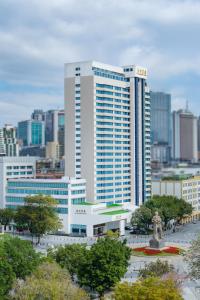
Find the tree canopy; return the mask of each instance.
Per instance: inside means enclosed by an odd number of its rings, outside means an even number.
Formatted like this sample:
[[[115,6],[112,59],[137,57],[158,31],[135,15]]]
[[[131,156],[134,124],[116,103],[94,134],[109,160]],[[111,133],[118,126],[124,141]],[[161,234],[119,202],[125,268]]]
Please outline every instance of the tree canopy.
[[[160,277],[164,275],[174,271],[174,267],[173,265],[168,263],[168,261],[162,261],[159,259],[158,258],[155,262],[151,262],[148,264],[146,264],[144,268],[140,269],[139,272],[138,276],[143,278],[154,277]]]
[[[16,212],[15,219],[16,225],[25,229],[28,229],[32,235],[37,237],[39,243],[42,235],[49,232],[58,230],[61,226],[58,216],[55,209],[58,202],[50,196],[38,195],[34,196],[29,196],[25,198],[24,206],[18,207]]]
[[[150,208],[153,213],[157,210],[161,216],[165,224],[166,225],[170,220],[175,219],[181,218],[186,214],[191,214],[192,212],[192,205],[184,200],[173,196],[167,196],[163,195],[165,196],[153,196],[153,198],[145,203],[144,206]]]
[[[77,244],[73,244],[71,245],[60,246],[56,249],[49,249],[48,252],[48,257],[50,257],[54,259],[62,268],[66,268],[70,274],[73,280],[74,275],[78,273],[78,269],[81,262],[83,262],[86,258],[87,253],[86,246],[86,245]]]
[[[158,211],[162,219],[166,226],[169,221],[173,219],[177,220],[181,219],[184,215],[193,213],[192,212],[192,205],[184,200],[183,199],[179,199],[173,196],[154,196],[153,198],[147,201],[134,212],[132,216],[131,222],[134,226],[136,223],[138,227],[142,227],[148,229],[150,224],[152,223],[152,218],[155,213],[155,211]]]
[[[199,278],[200,280],[200,235],[196,240],[192,241],[191,247],[189,249],[186,253],[185,256],[186,261],[188,262],[189,268],[189,275],[193,278],[198,280]]]
[[[93,245],[92,245],[91,249],[86,252],[86,257],[80,265],[78,269],[78,280],[81,286],[85,286],[89,287],[99,293],[101,297],[106,291],[115,286],[125,274],[127,270],[128,264],[129,258],[130,260],[131,250],[125,244],[115,239],[107,237],[105,238],[101,238]]]
[[[21,278],[25,278],[25,276],[29,275],[39,264],[41,259],[40,254],[37,253],[34,249],[29,241],[19,239],[18,237],[3,236],[0,240],[0,252],[1,258],[8,262],[11,265],[16,277]]]
[[[0,299],[4,299],[5,295],[6,296],[10,289],[15,278],[15,274],[12,268],[12,267],[9,262],[8,262],[0,256]]]
[[[183,297],[181,295],[179,290],[172,279],[163,280],[159,278],[153,277],[149,277],[149,278],[142,280],[140,280],[134,283],[130,284],[126,282],[118,284],[115,289],[114,295],[113,299],[118,300],[142,300],[146,299],[157,300],[183,300]]]
[[[89,300],[89,298],[85,291],[76,286],[72,283],[69,275],[66,270],[61,268],[58,264],[54,263],[43,263],[29,276],[22,282],[16,281],[13,287],[10,298],[12,300],[34,300],[36,299],[45,300],[49,299],[54,300]]]
[[[151,209],[147,207],[143,206],[139,207],[141,208],[136,209],[134,213],[132,215],[131,221],[132,225],[136,225],[141,228],[144,228],[148,230],[149,226],[152,222],[153,214]]]
[[[16,237],[15,238],[5,235],[0,238],[0,295],[0,299],[4,299],[4,297],[8,292],[15,278],[24,278],[32,272],[39,264],[41,260],[40,256],[33,248],[30,242],[22,240]]]
[[[3,225],[7,226],[8,225],[13,221],[14,217],[15,214],[13,210],[9,208],[2,208],[4,209],[0,209],[0,224]]]

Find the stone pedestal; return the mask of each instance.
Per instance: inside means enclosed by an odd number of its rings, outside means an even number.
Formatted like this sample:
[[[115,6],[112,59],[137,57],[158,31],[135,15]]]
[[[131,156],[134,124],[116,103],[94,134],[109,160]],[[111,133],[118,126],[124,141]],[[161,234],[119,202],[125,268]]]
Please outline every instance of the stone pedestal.
[[[164,248],[165,247],[165,243],[164,240],[152,239],[149,241],[150,248],[159,249]]]

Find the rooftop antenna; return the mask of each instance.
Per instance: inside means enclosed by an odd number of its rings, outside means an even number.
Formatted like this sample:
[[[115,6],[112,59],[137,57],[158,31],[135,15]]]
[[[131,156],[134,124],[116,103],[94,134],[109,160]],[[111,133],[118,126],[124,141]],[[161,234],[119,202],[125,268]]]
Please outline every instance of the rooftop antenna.
[[[187,99],[186,102],[186,112],[189,112],[189,103]]]

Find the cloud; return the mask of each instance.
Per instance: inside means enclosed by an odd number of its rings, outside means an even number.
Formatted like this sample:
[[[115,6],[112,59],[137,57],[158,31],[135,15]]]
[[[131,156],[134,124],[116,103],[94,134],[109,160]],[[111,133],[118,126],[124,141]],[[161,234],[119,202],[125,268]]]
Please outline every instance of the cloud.
[[[63,109],[63,95],[61,94],[55,95],[51,94],[37,93],[28,93],[30,92],[16,94],[13,101],[13,94],[8,92],[1,95],[0,104],[0,108],[1,116],[3,116],[3,123],[1,119],[0,121],[1,125],[8,123],[17,124],[18,121],[25,120],[29,119],[32,112],[34,108],[46,110],[55,109]]]
[[[16,121],[24,117],[18,113],[14,119],[15,108],[9,113],[11,106],[18,106],[25,114],[38,106],[46,108],[50,105],[59,102],[63,93],[63,66],[65,62],[93,59],[112,64],[119,65],[134,63],[148,67],[150,85],[155,89],[161,88],[170,91],[181,85],[181,81],[188,72],[198,77],[200,68],[200,56],[199,52],[200,42],[198,38],[200,18],[200,2],[196,0],[126,0],[122,1],[114,0],[101,0],[97,1],[89,0],[33,0],[29,1],[23,0],[0,0],[0,82],[6,82],[7,90],[0,88],[0,106],[4,111],[1,118],[1,122],[6,122],[9,117]],[[190,83],[185,91],[194,103],[198,101],[198,97]],[[27,107],[27,102],[30,108],[23,111],[23,106]],[[6,106],[9,112],[5,112]]]

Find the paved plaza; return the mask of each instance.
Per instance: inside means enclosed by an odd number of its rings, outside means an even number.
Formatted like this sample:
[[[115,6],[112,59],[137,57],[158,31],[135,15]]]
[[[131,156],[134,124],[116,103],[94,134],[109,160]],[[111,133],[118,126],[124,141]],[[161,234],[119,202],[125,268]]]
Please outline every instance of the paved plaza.
[[[184,225],[177,227],[175,234],[171,231],[165,232],[165,238],[166,244],[175,245],[179,245],[180,247],[187,248],[190,246],[192,240],[196,239],[200,231],[200,220],[195,224],[191,223],[191,224]],[[41,238],[41,242],[39,248],[44,249],[60,245],[78,243],[85,243],[90,246],[97,241],[97,237],[73,237],[67,236],[51,235],[47,235]],[[149,240],[151,236],[145,235],[132,235],[127,231],[125,236],[120,238],[121,240],[126,239],[129,246],[134,247],[145,244],[148,244]]]
[[[192,240],[196,239],[200,232],[200,221],[197,221],[196,224],[190,223],[192,224],[183,225],[178,227],[175,233],[169,231],[165,232],[165,237],[166,245],[178,246],[186,250],[191,244]],[[90,246],[95,243],[97,238],[77,237],[62,236],[52,235],[47,235],[42,238],[39,246],[37,246],[37,250],[45,253],[49,247],[55,247],[59,245],[71,244],[76,243],[84,243]],[[155,261],[158,257],[132,256],[130,262],[127,272],[122,280],[124,281],[133,282],[137,280],[138,272],[146,264],[152,261]],[[184,282],[182,287],[184,295],[184,300],[200,300],[200,282],[196,282],[186,279]],[[168,260],[172,264],[173,264],[178,273],[186,277],[188,270],[188,266],[184,260],[183,256],[168,256],[164,257],[159,257],[162,260]],[[126,232],[126,236],[119,238],[123,240],[126,238],[127,244],[131,247],[137,247],[145,245],[148,245],[151,236],[132,235],[128,232]]]

